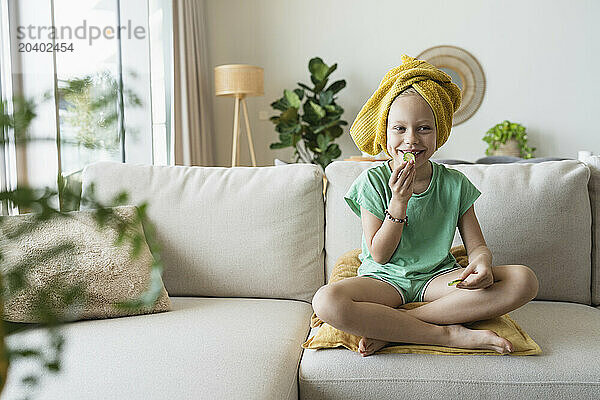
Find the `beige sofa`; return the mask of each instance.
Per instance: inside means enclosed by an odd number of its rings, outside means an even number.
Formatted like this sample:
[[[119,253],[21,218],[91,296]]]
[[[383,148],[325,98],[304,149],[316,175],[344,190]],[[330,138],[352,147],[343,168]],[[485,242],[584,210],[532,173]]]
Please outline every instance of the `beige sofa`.
[[[167,313],[70,323],[64,327],[66,342],[61,375],[45,377],[35,399],[271,399],[441,399],[456,398],[551,399],[600,398],[600,289],[598,232],[600,196],[600,157],[590,157],[583,162],[574,160],[542,162],[538,164],[446,165],[462,171],[483,193],[474,206],[495,264],[525,263],[536,272],[540,285],[537,299],[509,314],[543,349],[539,356],[449,356],[410,354],[375,354],[366,358],[346,349],[304,350],[300,345],[319,328],[310,329],[311,298],[328,277],[337,257],[351,249],[360,248],[361,222],[346,205],[342,195],[362,170],[376,165],[369,162],[335,161],[325,169],[328,185],[324,203],[322,174],[315,164],[296,164],[268,167],[184,167],[148,166],[103,162],[88,165],[82,176],[84,194],[92,181],[104,202],[125,188],[131,195],[131,205],[149,201],[148,216],[155,222],[165,268],[163,278],[174,307]],[[20,392],[19,379],[31,366],[23,362],[12,364],[4,394],[7,399]],[[44,338],[42,329],[12,336],[11,344],[41,342]],[[457,229],[453,245],[462,243]]]

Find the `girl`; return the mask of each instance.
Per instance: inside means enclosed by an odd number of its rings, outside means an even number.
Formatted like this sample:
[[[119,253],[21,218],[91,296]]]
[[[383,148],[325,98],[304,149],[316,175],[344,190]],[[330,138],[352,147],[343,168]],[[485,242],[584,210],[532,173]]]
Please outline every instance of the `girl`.
[[[360,336],[359,349],[362,356],[368,356],[391,342],[403,342],[478,349],[490,349],[502,354],[513,352],[512,343],[490,330],[471,330],[460,324],[501,316],[524,305],[537,295],[538,283],[535,273],[525,265],[492,265],[492,255],[485,241],[472,205],[481,193],[462,172],[428,160],[448,138],[454,113],[461,101],[460,90],[447,74],[424,61],[402,55],[403,64],[389,71],[374,94],[363,107],[349,131],[359,149],[370,154],[378,154],[382,148],[392,159],[361,172],[344,197],[353,212],[361,218],[363,228],[361,262],[356,276],[322,286],[314,295],[312,303],[316,316],[338,329]],[[463,269],[449,252],[457,225],[468,254],[469,264]],[[428,302],[422,306],[408,310],[395,308],[409,302]],[[457,279],[464,280],[455,286],[448,284]]]

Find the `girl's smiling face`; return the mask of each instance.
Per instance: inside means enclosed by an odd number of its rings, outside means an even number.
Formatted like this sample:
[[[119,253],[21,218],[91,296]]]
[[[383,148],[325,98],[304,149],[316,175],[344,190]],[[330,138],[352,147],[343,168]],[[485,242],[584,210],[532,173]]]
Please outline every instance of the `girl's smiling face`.
[[[421,150],[418,154],[413,151],[415,155],[415,167],[417,167],[417,175],[414,179],[419,180],[419,175],[418,168],[428,164],[428,159],[435,153],[436,149],[437,133],[435,123],[435,117],[431,108],[427,102],[418,94],[399,95],[392,103],[388,115],[387,124],[386,145],[388,153],[394,158],[394,165],[398,166],[402,163],[405,150]]]

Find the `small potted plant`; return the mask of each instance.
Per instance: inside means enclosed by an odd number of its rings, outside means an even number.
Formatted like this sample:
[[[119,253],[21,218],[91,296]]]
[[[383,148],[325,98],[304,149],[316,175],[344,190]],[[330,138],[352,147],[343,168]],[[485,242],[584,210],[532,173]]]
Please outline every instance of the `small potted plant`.
[[[489,146],[486,150],[486,156],[507,156],[520,157],[526,159],[532,158],[536,148],[531,148],[527,146],[527,140],[526,128],[522,125],[505,120],[489,129],[484,136],[482,140],[488,143]]]
[[[270,120],[276,125],[275,129],[279,134],[279,142],[270,144],[270,149],[279,149],[291,146],[295,148],[296,162],[313,163],[321,166],[323,171],[328,164],[341,155],[341,151],[334,140],[342,135],[343,131],[341,126],[348,125],[346,121],[340,119],[345,109],[335,103],[335,95],[346,86],[346,80],[337,80],[326,88],[330,75],[337,67],[337,63],[330,66],[326,65],[321,58],[316,57],[309,60],[308,67],[313,87],[298,82],[299,88],[292,90],[284,89],[284,96],[270,104],[273,108],[280,111],[279,115],[271,117]],[[297,112],[301,109],[303,112],[302,116]]]

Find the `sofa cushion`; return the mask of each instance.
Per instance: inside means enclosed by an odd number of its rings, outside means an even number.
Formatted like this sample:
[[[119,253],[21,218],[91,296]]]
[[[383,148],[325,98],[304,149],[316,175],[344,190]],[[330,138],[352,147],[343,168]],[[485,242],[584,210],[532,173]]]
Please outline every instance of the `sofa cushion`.
[[[129,194],[129,205],[148,201],[147,215],[156,228],[156,239],[160,248],[164,268],[163,281],[170,296],[250,297],[295,299],[309,302],[323,280],[324,217],[323,190],[323,175],[315,164],[297,164],[263,167],[234,167],[147,166],[103,161],[86,166],[82,175],[83,197],[89,193],[91,183],[95,181],[95,191],[100,201],[109,202],[119,191],[126,190]]]
[[[592,295],[592,303],[595,305],[600,305],[600,156],[590,156],[581,159],[586,164],[590,170],[591,174],[588,186],[591,206],[592,224],[592,269],[591,273],[592,277],[592,283],[591,287]]]
[[[457,398],[469,400],[486,399],[587,399],[600,398],[600,365],[597,361],[600,357],[597,334],[600,329],[600,310],[582,304],[542,301],[533,301],[509,314],[539,345],[544,352],[534,356],[491,356],[473,355],[451,356],[428,354],[373,354],[367,357],[343,348],[304,351],[299,370],[300,399],[388,399],[395,398],[418,399],[440,399]],[[312,328],[310,336],[314,335],[319,328]]]
[[[163,284],[159,277],[160,293],[154,306],[145,309],[127,310],[114,307],[117,302],[137,299],[147,288],[151,280],[151,271],[154,261],[148,245],[144,239],[142,224],[136,218],[136,206],[120,206],[111,209],[115,216],[129,224],[123,234],[131,237],[135,235],[142,238],[137,256],[133,256],[133,246],[130,239],[126,239],[119,245],[114,244],[120,234],[115,222],[108,221],[102,228],[95,219],[95,213],[90,210],[66,212],[64,216],[38,221],[39,214],[30,213],[0,217],[0,242],[4,258],[0,270],[4,274],[26,262],[31,263],[24,274],[28,283],[26,287],[6,299],[3,319],[15,322],[34,323],[41,322],[40,316],[36,314],[36,298],[42,291],[53,293],[44,304],[63,320],[110,318],[129,315],[169,311],[171,303]],[[86,295],[84,303],[71,308],[64,297],[74,285],[79,285]],[[74,248],[46,258],[38,258],[62,244],[72,244]],[[60,287],[63,291],[58,296],[54,289]],[[26,229],[25,233],[15,236],[20,229]]]
[[[66,393],[70,399],[100,400],[111,399],[145,400],[160,399],[297,399],[297,371],[302,352],[301,345],[308,335],[308,323],[312,310],[310,305],[302,301],[270,299],[208,298],[190,298],[172,297],[173,310],[165,313],[100,320],[73,322],[62,327],[65,341],[60,374],[43,374],[40,390],[33,398],[37,400],[64,399]],[[20,378],[30,371],[41,371],[36,363],[21,359],[12,362],[3,395],[7,398],[21,398]],[[44,328],[15,334],[6,339],[10,347],[37,346],[48,341]]]
[[[535,271],[540,285],[537,299],[567,301],[590,304],[591,296],[591,212],[588,190],[590,170],[583,162],[573,160],[533,163],[450,165],[444,167],[460,170],[483,193],[473,205],[487,244],[493,255],[493,265],[514,264],[525,264]],[[327,166],[325,171],[329,184],[326,199],[326,253],[325,262],[327,278],[337,258],[348,250],[361,247],[362,224],[342,198],[354,180],[364,170],[374,166],[374,162],[335,161]],[[457,228],[452,246],[463,244]]]

